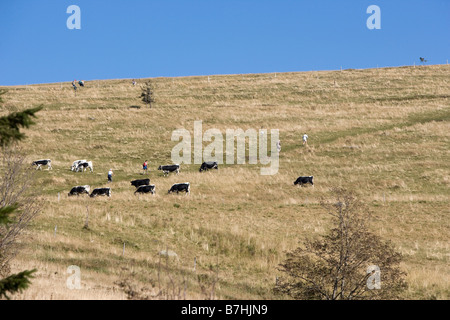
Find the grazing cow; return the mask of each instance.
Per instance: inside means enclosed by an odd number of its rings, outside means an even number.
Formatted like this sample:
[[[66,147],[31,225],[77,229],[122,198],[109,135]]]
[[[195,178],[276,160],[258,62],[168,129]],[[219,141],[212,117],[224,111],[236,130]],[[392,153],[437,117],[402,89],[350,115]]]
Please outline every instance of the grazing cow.
[[[134,193],[134,194],[139,193],[150,193],[154,194],[155,192],[155,185],[140,185],[136,190]]]
[[[32,163],[33,166],[36,165],[36,170],[42,170],[41,167],[41,166],[46,165],[48,166],[48,170],[52,170],[51,161],[50,159],[44,159],[42,160],[37,160]]]
[[[184,182],[186,183],[179,183],[172,185],[173,186],[169,189],[168,193],[175,192],[178,194],[181,191],[185,191],[187,196],[187,194],[190,194],[190,183],[188,182]]]
[[[294,183],[294,185],[300,184],[298,185],[302,186],[307,183],[311,184],[314,188],[313,180],[313,176],[301,176],[297,178],[297,179]]]
[[[167,175],[171,172],[176,172],[177,175],[179,172],[180,166],[179,164],[175,164],[173,165],[160,165],[158,169],[158,170],[162,170],[164,175]]]
[[[98,195],[102,195],[106,196],[111,197],[111,188],[107,187],[108,188],[98,188],[94,189],[90,195],[90,197],[96,197]]]
[[[82,172],[87,170],[88,167],[92,173],[93,171],[93,166],[92,161],[84,161],[86,162],[82,162],[77,165],[76,172],[79,172],[81,170]]]
[[[205,170],[214,169],[218,169],[218,163],[214,161],[211,161],[207,162],[203,162],[199,170],[199,172],[201,172]]]
[[[71,171],[72,171],[76,170],[79,164],[85,162],[87,162],[87,160],[78,160],[74,161],[71,167]]]
[[[79,186],[73,187],[69,193],[68,192],[68,196],[83,194],[85,193],[85,194],[89,195],[90,187],[89,185],[85,185],[83,186]]]
[[[150,179],[137,179],[139,180],[135,180],[131,181],[131,185],[135,186],[137,188],[140,186],[145,185],[149,185],[150,183]]]

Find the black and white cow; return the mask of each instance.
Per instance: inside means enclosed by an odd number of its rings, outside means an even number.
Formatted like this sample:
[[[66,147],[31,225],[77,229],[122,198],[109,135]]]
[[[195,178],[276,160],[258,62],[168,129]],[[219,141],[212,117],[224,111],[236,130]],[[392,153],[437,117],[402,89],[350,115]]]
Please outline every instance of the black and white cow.
[[[203,162],[199,170],[199,172],[200,172],[211,169],[218,169],[218,163],[214,161],[210,161],[208,162]]]
[[[140,186],[145,185],[149,185],[150,183],[150,179],[137,179],[139,180],[135,180],[131,181],[131,185],[135,186],[137,188]]]
[[[108,188],[98,188],[94,189],[90,195],[90,197],[96,197],[98,195],[102,195],[106,196],[111,197],[111,188],[107,187]]]
[[[81,162],[77,165],[76,172],[82,171],[82,172],[87,170],[88,167],[90,170],[90,172],[93,172],[93,166],[92,161],[84,161],[86,162]]]
[[[172,192],[176,192],[177,194],[182,191],[184,191],[187,193],[185,194],[190,194],[190,183],[188,182],[184,182],[186,183],[179,183],[172,185],[168,192],[169,194]]]
[[[155,185],[140,185],[136,190],[134,193],[134,194],[139,193],[150,193],[154,194],[155,192]]]
[[[68,192],[68,196],[78,195],[82,194],[86,193],[85,194],[89,195],[90,187],[89,185],[85,185],[83,186],[79,186],[73,187],[69,193]]]
[[[33,161],[32,166],[37,165],[36,170],[42,170],[41,167],[46,165],[48,166],[48,170],[52,170],[51,161],[50,159],[41,159],[43,160],[39,160]]]
[[[78,160],[74,161],[71,167],[71,171],[72,171],[76,170],[79,164],[85,162],[87,162],[87,160]]]
[[[310,184],[314,187],[313,178],[313,176],[299,176],[294,183],[294,185],[300,184],[298,185],[302,186],[309,183]]]
[[[158,170],[162,170],[164,175],[168,175],[171,172],[176,172],[177,175],[179,172],[180,166],[179,164],[175,164],[173,165],[160,165],[158,168]]]

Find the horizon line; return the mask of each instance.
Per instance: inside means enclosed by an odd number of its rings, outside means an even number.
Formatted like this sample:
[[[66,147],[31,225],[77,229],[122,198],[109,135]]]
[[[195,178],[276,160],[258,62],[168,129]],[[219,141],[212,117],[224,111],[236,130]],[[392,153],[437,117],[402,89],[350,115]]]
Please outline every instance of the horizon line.
[[[448,60],[447,63],[439,64],[420,64],[391,66],[374,67],[366,68],[342,68],[342,66],[338,69],[323,69],[319,70],[297,71],[286,71],[280,72],[274,71],[270,72],[250,73],[211,74],[201,75],[195,75],[173,76],[161,76],[134,78],[118,78],[98,79],[82,80],[85,81],[91,81],[89,82],[97,81],[130,80],[134,79],[141,80],[151,79],[166,78],[184,78],[199,77],[222,76],[233,76],[256,75],[281,74],[294,73],[322,72],[337,72],[352,70],[369,70],[378,69],[397,68],[408,67],[437,66],[441,66],[448,65]],[[0,85],[0,87],[18,87],[23,86],[46,85],[51,85],[67,83],[71,83],[71,81],[60,81],[58,82],[53,82],[33,83],[10,85]]]

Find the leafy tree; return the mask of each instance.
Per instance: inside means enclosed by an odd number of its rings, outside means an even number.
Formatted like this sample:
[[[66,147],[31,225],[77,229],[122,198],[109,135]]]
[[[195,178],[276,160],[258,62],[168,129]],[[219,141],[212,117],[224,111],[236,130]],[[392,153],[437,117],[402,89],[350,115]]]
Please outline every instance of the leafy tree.
[[[151,109],[151,103],[154,102],[155,102],[154,95],[154,88],[152,83],[150,82],[152,81],[148,81],[144,84],[146,85],[140,88],[142,89],[141,95],[142,101],[148,105]]]
[[[330,203],[322,200],[321,204],[332,217],[333,226],[331,230],[319,239],[308,239],[304,241],[303,245],[288,253],[285,261],[281,263],[279,269],[286,275],[277,280],[275,292],[285,294],[295,299],[350,300],[383,299],[393,299],[398,298],[399,293],[405,289],[406,284],[403,278],[405,273],[400,270],[401,255],[395,251],[391,243],[383,241],[380,237],[370,232],[367,226],[369,215],[364,212],[361,204],[352,193],[342,189],[334,189],[335,201]]]
[[[24,134],[20,132],[20,127],[27,128],[34,123],[32,119],[38,111],[42,109],[42,106],[36,108],[30,109],[20,112],[16,112],[0,118],[0,143],[2,150],[2,177],[0,177],[0,277],[9,273],[9,261],[15,255],[16,241],[21,232],[28,224],[37,213],[39,209],[32,199],[25,197],[25,192],[30,184],[30,180],[23,169],[24,168],[23,157],[17,154],[14,149],[10,147],[12,143],[24,139]],[[8,294],[12,294],[22,291],[28,287],[33,274],[37,270],[33,269],[10,275],[0,280],[0,298],[10,298]],[[25,203],[19,205],[18,200],[24,200]],[[3,89],[0,95],[0,102],[2,102],[1,95],[5,93]]]

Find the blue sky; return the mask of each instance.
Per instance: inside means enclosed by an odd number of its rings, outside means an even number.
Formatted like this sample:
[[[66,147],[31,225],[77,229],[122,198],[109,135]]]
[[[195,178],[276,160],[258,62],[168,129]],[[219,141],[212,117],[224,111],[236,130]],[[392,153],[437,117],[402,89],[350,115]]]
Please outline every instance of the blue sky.
[[[68,81],[75,79],[85,80],[184,76],[201,75],[259,73],[367,68],[419,64],[419,56],[429,59],[427,64],[445,64],[450,57],[450,0],[341,0],[319,0],[315,1],[289,0],[127,0],[116,1],[96,0],[15,0],[0,2],[0,85],[14,85]],[[369,5],[378,5],[381,10],[381,29],[369,30],[365,24],[370,15],[366,11]],[[77,5],[81,10],[81,30],[68,30],[66,22],[71,15],[65,12],[70,5]]]

